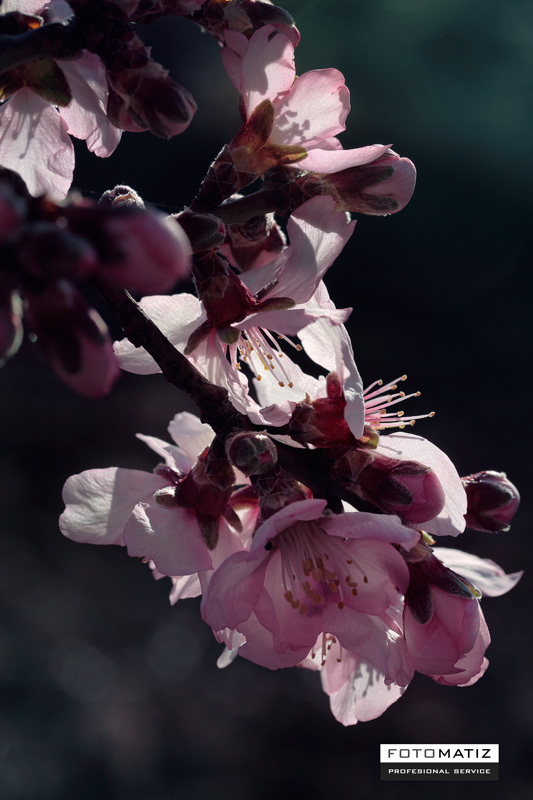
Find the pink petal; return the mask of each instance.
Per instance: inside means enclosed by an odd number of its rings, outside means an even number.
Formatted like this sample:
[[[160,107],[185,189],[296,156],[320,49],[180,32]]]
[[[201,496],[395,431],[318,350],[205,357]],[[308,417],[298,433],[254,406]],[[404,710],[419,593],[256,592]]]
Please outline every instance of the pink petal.
[[[394,683],[386,686],[385,675],[369,662],[362,659],[356,654],[341,649],[336,642],[328,653],[325,666],[321,672],[322,687],[330,697],[330,706],[335,719],[345,726],[355,724],[359,721],[367,721],[378,717],[403,694],[406,688]]]
[[[326,317],[336,325],[346,321],[353,309],[320,309],[303,306],[279,311],[268,311],[252,314],[239,323],[235,323],[232,327],[242,330],[248,330],[257,327],[292,336],[299,335],[304,328],[318,318]]]
[[[277,32],[273,26],[267,25],[255,32],[249,42],[247,50],[242,60],[240,90],[244,100],[248,116],[263,100],[268,99],[274,101],[279,94],[288,91],[292,85],[295,77],[294,54],[294,47],[285,36]]]
[[[385,514],[377,514],[366,512],[348,512],[338,515],[324,518],[321,522],[321,526],[329,535],[352,540],[359,539],[367,539],[376,541],[400,544],[408,550],[420,540],[420,533],[402,525],[398,517]]]
[[[450,686],[469,686],[474,684],[485,672],[488,666],[488,660],[483,656],[491,641],[489,631],[480,608],[480,626],[479,633],[473,648],[456,662],[455,667],[456,673],[445,675],[432,675],[431,677],[438,683]]]
[[[152,560],[160,573],[170,576],[181,576],[188,575],[212,568],[212,561],[209,552],[200,532],[194,511],[186,508],[167,508],[142,503],[136,506],[124,530],[124,540],[130,556],[137,556]]]
[[[141,471],[111,467],[111,468],[89,470],[68,478],[63,489],[63,500],[66,507],[59,520],[60,531],[66,536],[78,542],[97,544],[111,544],[124,545],[123,530],[136,504],[151,499],[155,491],[164,487],[166,483],[163,479],[155,475]]]
[[[191,466],[196,460],[198,456],[206,447],[210,445],[214,437],[213,429],[207,423],[202,423],[198,417],[188,412],[182,412],[175,415],[168,427],[169,434],[190,461]]]
[[[273,129],[269,140],[272,144],[283,145],[303,145],[306,149],[316,147],[325,139],[333,136],[345,129],[345,121],[350,109],[349,92],[344,83],[344,76],[337,69],[325,69],[307,72],[297,79],[288,93],[275,102],[275,116]]]
[[[225,46],[222,51],[222,59],[223,65],[230,80],[234,87],[240,92],[241,72],[242,58],[228,46]],[[244,38],[247,44],[246,37],[242,34],[232,31],[228,31],[226,34],[226,40],[229,33],[235,34]]]
[[[325,273],[339,256],[352,234],[356,223],[350,221],[345,213],[334,211],[334,200],[328,196],[318,196],[305,202],[289,218],[287,229],[290,245],[284,252],[286,259],[277,276],[278,283],[268,297],[289,297],[299,304],[307,302],[314,293]]]
[[[155,437],[142,434],[137,434],[135,436],[161,457],[165,465],[181,471],[189,471],[193,463],[177,447]],[[182,467],[180,463],[186,465]]]
[[[319,518],[327,503],[324,499],[313,499],[291,503],[271,516],[259,527],[254,535],[251,551],[253,552],[264,549],[265,544],[287,528],[299,521],[309,521]]]
[[[433,618],[425,624],[416,623],[408,607],[405,613],[405,636],[410,656],[416,670],[427,675],[449,675],[458,672],[454,664],[474,647],[480,628],[480,611],[479,602],[474,599],[467,599],[447,594],[433,587],[432,592],[434,611]]]
[[[494,562],[457,549],[436,547],[433,552],[445,565],[465,578],[481,591],[484,596],[500,596],[511,590],[518,582],[523,575],[523,571],[506,574],[502,568]]]
[[[66,124],[70,134],[85,141],[89,150],[100,157],[109,156],[116,148],[123,132],[111,125],[106,113],[108,90],[104,69],[99,57],[84,50],[82,57],[74,61],[61,61],[60,66],[68,81],[73,98],[69,106],[60,109],[60,114]]]
[[[345,150],[339,149],[335,150],[325,149],[321,147],[314,148],[309,150],[307,157],[296,163],[298,167],[308,171],[327,174],[341,171],[349,168],[366,164],[385,154],[389,149],[391,145],[373,145],[353,149]]]
[[[170,593],[169,598],[171,605],[175,605],[180,599],[187,599],[197,597],[201,594],[201,587],[197,574],[187,575],[179,578],[171,576],[172,585],[172,589]]]
[[[396,625],[387,614],[376,616],[352,612],[341,618],[341,612],[330,606],[327,610],[331,615],[335,615],[335,622],[338,626],[335,635],[343,649],[356,653],[360,658],[373,664],[384,675],[387,682],[395,682],[403,686],[407,685],[413,676],[413,668],[410,664],[404,639]]]
[[[263,591],[264,574],[268,565],[268,553],[263,549],[252,553],[244,551],[238,552],[230,556],[215,572],[210,581],[208,590],[202,602],[202,617],[216,632],[228,628],[235,629],[248,619],[254,610]]]
[[[28,88],[24,88],[17,91],[0,109],[0,164],[15,171],[24,179],[31,194],[35,196],[47,193],[54,201],[64,199],[71,185],[74,166],[74,149],[67,132],[65,124],[56,110]]]
[[[270,669],[276,669],[292,667],[296,666],[304,660],[309,648],[305,646],[298,649],[291,648],[282,653],[277,652],[275,648],[272,633],[259,622],[256,616],[253,612],[249,619],[239,625],[239,633],[243,634],[247,640],[240,646],[238,651],[239,655],[255,663]]]

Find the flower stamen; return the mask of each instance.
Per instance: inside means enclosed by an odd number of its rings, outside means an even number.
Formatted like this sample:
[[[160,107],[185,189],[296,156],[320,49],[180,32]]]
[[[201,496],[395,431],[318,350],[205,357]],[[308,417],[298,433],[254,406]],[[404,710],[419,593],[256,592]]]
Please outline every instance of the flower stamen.
[[[408,379],[405,374],[385,385],[381,379],[373,382],[363,393],[365,408],[365,422],[372,426],[375,430],[381,430],[389,428],[398,428],[403,430],[407,426],[413,426],[416,420],[435,416],[433,411],[427,414],[406,416],[404,411],[389,412],[390,407],[413,397],[418,397],[422,394],[418,391],[408,394],[402,391],[396,391],[399,383]]]

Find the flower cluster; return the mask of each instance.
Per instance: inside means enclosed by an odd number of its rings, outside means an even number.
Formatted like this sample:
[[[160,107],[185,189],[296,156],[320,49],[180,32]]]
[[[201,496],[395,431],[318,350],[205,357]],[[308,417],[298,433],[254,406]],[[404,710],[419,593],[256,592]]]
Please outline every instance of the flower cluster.
[[[468,686],[484,674],[490,637],[480,606],[481,595],[497,596],[511,589],[522,573],[507,575],[494,563],[453,548],[436,547],[436,537],[462,535],[466,525],[489,533],[507,529],[520,501],[517,490],[503,473],[485,471],[462,479],[447,455],[426,439],[404,430],[434,413],[407,415],[399,404],[412,397],[399,388],[406,378],[363,386],[346,326],[352,308],[335,308],[323,281],[355,231],[354,213],[386,216],[404,209],[414,191],[416,172],[413,163],[382,143],[345,150],[337,137],[346,127],[351,95],[337,69],[315,69],[298,76],[294,57],[299,35],[288,13],[262,0],[51,0],[46,6],[28,1],[23,13],[4,2],[0,28],[14,44],[0,77],[3,105],[0,109],[0,247],[4,256],[0,282],[0,356],[11,355],[20,339],[22,309],[48,363],[76,390],[96,397],[108,391],[120,368],[142,375],[159,372],[197,401],[202,421],[187,413],[177,414],[168,426],[172,444],[140,434],[160,460],[152,473],[116,467],[89,470],[66,480],[60,531],[77,542],[118,545],[149,563],[156,578],[171,577],[171,601],[201,596],[201,616],[224,648],[219,667],[240,656],[269,669],[300,667],[318,671],[335,717],[345,725],[377,717],[401,696],[417,671],[444,685]],[[115,187],[96,204],[74,197],[60,204],[71,183],[73,163],[71,135],[84,139],[96,155],[110,155],[122,131],[149,130],[164,138],[185,130],[196,107],[193,100],[153,59],[131,26],[166,14],[187,17],[211,33],[221,46],[222,63],[239,96],[242,124],[212,163],[196,196],[184,211],[165,221],[148,211],[130,187]],[[126,336],[113,347],[104,324],[81,292],[84,280],[100,293],[116,314]],[[166,293],[191,272],[195,292]],[[317,366],[312,375],[305,369],[304,353]],[[136,304],[125,289],[148,296]],[[39,57],[19,54],[38,45]]]

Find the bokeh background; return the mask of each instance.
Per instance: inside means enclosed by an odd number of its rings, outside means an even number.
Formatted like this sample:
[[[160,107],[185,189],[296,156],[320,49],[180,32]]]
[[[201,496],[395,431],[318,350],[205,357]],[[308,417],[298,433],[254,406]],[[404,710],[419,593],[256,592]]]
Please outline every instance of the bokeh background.
[[[222,672],[214,665],[221,648],[200,620],[196,600],[168,605],[169,581],[154,582],[147,567],[118,548],[87,547],[64,539],[57,528],[62,484],[69,475],[88,468],[114,465],[151,470],[155,458],[135,436],[137,431],[165,438],[167,422],[180,410],[194,410],[185,396],[156,377],[124,376],[109,397],[96,403],[74,395],[47,372],[29,344],[0,373],[2,537],[1,541],[0,720],[1,796],[11,800],[236,800],[296,797],[317,800],[336,794],[380,798],[465,797],[478,788],[489,798],[530,799],[533,697],[531,623],[531,501],[530,497],[531,329],[531,175],[533,8],[526,0],[467,2],[456,0],[378,0],[363,2],[286,0],[303,36],[296,53],[298,72],[333,65],[345,73],[353,102],[343,146],[389,143],[417,164],[419,179],[414,199],[403,213],[384,219],[361,218],[350,244],[327,278],[334,300],[354,307],[349,325],[364,382],[409,373],[408,389],[423,391],[412,412],[437,411],[414,430],[448,451],[462,476],[486,468],[505,470],[522,491],[522,506],[510,533],[496,535],[465,532],[461,547],[499,562],[507,571],[528,570],[512,594],[482,603],[492,635],[489,670],[479,683],[468,689],[446,688],[418,675],[402,699],[378,720],[345,729],[332,718],[317,676],[302,670],[270,672],[241,659]],[[200,108],[189,131],[167,143],[147,135],[126,134],[113,158],[103,161],[78,148],[75,185],[90,197],[124,181],[170,214],[189,203],[210,161],[238,126],[237,98],[222,69],[217,44],[185,20],[167,18],[143,32],[155,54],[194,95]],[[379,783],[379,743],[500,743],[500,783]]]

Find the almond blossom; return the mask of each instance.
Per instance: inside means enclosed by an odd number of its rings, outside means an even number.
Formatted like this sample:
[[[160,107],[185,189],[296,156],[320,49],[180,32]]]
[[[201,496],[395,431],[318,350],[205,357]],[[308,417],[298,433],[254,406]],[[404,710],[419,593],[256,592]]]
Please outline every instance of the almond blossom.
[[[231,530],[242,530],[241,521],[230,503],[233,483],[237,478],[229,466],[227,489],[220,491],[221,475],[217,474],[217,484],[210,482],[205,453],[213,438],[213,431],[192,415],[185,412],[175,416],[169,426],[169,432],[175,444],[168,444],[154,437],[139,435],[141,439],[165,461],[151,473],[114,467],[89,470],[69,478],[65,484],[63,495],[66,508],[60,518],[60,529],[64,535],[78,542],[127,546],[128,554],[152,561],[157,572],[169,576],[190,576],[205,570],[210,570],[230,554],[241,549],[244,542]]]
[[[186,354],[208,379],[229,391],[232,403],[255,422],[282,425],[288,421],[288,410],[276,406],[263,410],[249,394],[248,380],[241,370],[241,364],[246,363],[260,381],[264,375],[281,386],[292,386],[291,374],[284,367],[284,355],[274,335],[292,345],[288,337],[296,335],[317,318],[326,317],[336,324],[344,322],[350,309],[336,310],[332,303],[323,306],[311,300],[324,274],[339,254],[353,231],[354,223],[348,221],[343,213],[335,212],[331,198],[319,197],[310,200],[291,215],[288,224],[289,245],[270,263],[237,277],[223,262],[209,253],[196,266],[195,278],[202,300],[187,294],[143,299],[141,304],[175,347]],[[140,374],[151,374],[161,370],[143,348],[136,348],[126,339],[116,345],[115,351],[123,369]]]
[[[333,633],[344,646],[379,664],[390,680],[404,679],[401,636],[394,631],[386,609],[398,602],[399,594],[407,589],[408,578],[405,564],[391,543],[401,543],[409,548],[416,542],[420,534],[402,526],[396,518],[355,512],[338,515],[323,515],[326,501],[315,499],[291,503],[270,517],[256,530],[250,550],[231,555],[213,575],[203,602],[203,617],[214,631],[237,630],[247,638],[239,650],[240,655],[265,666],[276,668],[300,664],[322,633]]]
[[[345,122],[350,109],[349,94],[342,74],[336,69],[313,70],[297,77],[294,62],[294,44],[270,24],[255,32],[250,39],[237,31],[226,31],[226,46],[223,51],[223,62],[230,79],[239,92],[246,119],[244,126],[231,142],[230,147],[238,172],[260,175],[276,164],[286,163],[314,173],[339,173],[324,182],[325,190],[334,193],[338,208],[366,213],[390,213],[404,208],[413,193],[416,174],[413,164],[407,159],[402,159],[387,145],[373,145],[345,151],[335,135],[345,130]],[[372,173],[357,175],[357,168],[375,162]]]
[[[89,150],[101,157],[107,157],[116,149],[122,133],[110,123],[106,114],[108,91],[104,69],[98,56],[85,50],[78,60],[44,61],[49,73],[44,74],[39,62],[32,62],[9,71],[2,76],[3,94],[10,96],[0,109],[0,164],[20,174],[32,195],[48,194],[55,201],[65,197],[71,185],[74,167],[74,148],[69,135],[85,140]],[[45,11],[49,20],[61,21],[73,12],[64,0],[52,0],[45,6],[41,0],[26,1],[22,10],[15,0],[8,0],[2,4],[2,14],[18,10],[26,14],[37,15]]]
[[[296,365],[291,364],[292,386],[283,393],[272,381],[256,384],[259,401],[266,407],[273,404],[292,417],[287,431],[298,442],[327,447],[347,445],[350,449],[343,454],[337,467],[339,476],[353,485],[354,491],[386,513],[398,514],[406,524],[416,523],[432,534],[457,536],[464,530],[467,507],[466,493],[456,468],[445,453],[426,439],[403,432],[381,434],[395,427],[402,429],[434,414],[406,415],[402,410],[394,412],[390,410],[395,405],[421,393],[416,392],[406,396],[396,385],[407,376],[384,385],[379,380],[364,390],[353,356],[353,351],[344,325],[332,326],[327,319],[318,319],[300,332],[300,338],[308,354],[329,372],[327,379],[308,376]],[[312,300],[324,307],[332,303],[322,284]]]

